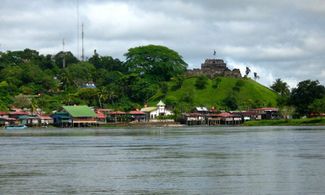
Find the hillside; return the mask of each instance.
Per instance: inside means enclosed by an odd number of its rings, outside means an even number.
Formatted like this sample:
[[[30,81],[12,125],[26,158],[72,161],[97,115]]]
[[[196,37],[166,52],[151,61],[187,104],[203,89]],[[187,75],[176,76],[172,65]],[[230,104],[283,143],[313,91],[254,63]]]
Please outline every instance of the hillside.
[[[225,102],[230,99],[234,100],[237,105],[237,109],[246,109],[265,106],[276,106],[277,94],[268,88],[249,78],[240,78],[220,77],[213,79],[206,79],[206,83],[205,88],[199,89],[195,86],[196,80],[200,77],[191,77],[184,79],[180,88],[175,89],[176,81],[175,79],[167,83],[168,89],[165,93],[159,91],[155,96],[151,98],[149,104],[153,104],[160,99],[165,100],[167,104],[173,104],[177,107],[180,104],[185,104],[188,106],[205,106],[210,107],[214,106],[218,109],[230,109]]]

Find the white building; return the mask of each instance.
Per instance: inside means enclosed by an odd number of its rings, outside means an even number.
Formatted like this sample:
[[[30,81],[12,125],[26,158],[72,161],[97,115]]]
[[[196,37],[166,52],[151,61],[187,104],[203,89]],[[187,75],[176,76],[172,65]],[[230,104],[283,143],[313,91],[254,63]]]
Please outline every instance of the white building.
[[[165,106],[167,106],[160,100],[156,107],[146,107],[141,109],[141,111],[146,113],[146,119],[148,120],[155,119],[159,116],[164,116],[173,115],[172,111],[168,110]]]

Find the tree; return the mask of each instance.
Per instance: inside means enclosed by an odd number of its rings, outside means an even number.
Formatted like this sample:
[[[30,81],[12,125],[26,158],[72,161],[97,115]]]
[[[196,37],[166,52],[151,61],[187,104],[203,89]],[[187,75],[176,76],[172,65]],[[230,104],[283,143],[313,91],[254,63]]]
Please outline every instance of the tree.
[[[254,72],[254,79],[256,80],[260,78],[257,74],[258,73]]]
[[[272,89],[280,95],[283,96],[288,96],[290,93],[289,87],[287,83],[283,81],[279,78],[277,79],[276,79],[274,83],[272,83],[274,84],[270,86],[271,88]]]
[[[59,67],[64,68],[63,65],[63,58],[65,62],[65,67],[66,67],[71,64],[75,64],[79,62],[79,60],[69,51],[65,52],[61,51],[54,56],[55,64]]]
[[[149,45],[145,46],[142,46],[129,49],[127,53],[125,54],[126,58],[126,64],[129,68],[129,71],[137,73],[138,75],[155,82],[164,81],[169,81],[171,77],[177,76],[185,71],[187,67],[187,65],[183,60],[181,56],[176,52],[166,47],[157,45]]]
[[[281,107],[280,110],[279,110],[281,114],[286,120],[290,118],[289,117],[293,115],[295,111],[295,108],[291,106],[283,106],[285,107]]]
[[[93,80],[93,77],[96,69],[95,68],[92,64],[85,62],[79,62],[81,63],[73,64],[72,64],[65,69],[68,75],[68,78],[72,81],[75,86],[75,87],[79,87],[83,84],[94,81]]]
[[[103,102],[107,101],[109,97],[109,94],[107,88],[103,87],[101,87],[97,89],[97,96],[99,104],[99,107],[102,108],[103,108]]]
[[[314,100],[309,106],[310,111],[312,112],[321,113],[325,113],[325,97],[322,97],[324,98]]]
[[[14,97],[14,101],[13,105],[18,108],[31,108],[32,103],[30,99],[27,96],[20,94]]]
[[[195,87],[198,89],[204,89],[206,86],[208,82],[208,78],[207,77],[203,75],[204,76],[201,76],[197,77],[197,78],[195,82]]]
[[[231,110],[235,110],[239,107],[238,106],[237,102],[234,96],[231,95],[227,97],[223,100],[223,104],[229,109]]]
[[[298,83],[298,87],[293,89],[292,90],[289,100],[290,104],[296,107],[296,110],[299,115],[304,116],[302,115],[307,115],[309,114],[311,110],[309,106],[317,99],[322,99],[325,95],[325,88],[322,84],[321,86],[318,80],[313,81],[309,80],[305,80]]]
[[[246,67],[246,68],[245,74],[246,78],[251,71],[249,67]]]
[[[219,86],[221,82],[221,80],[219,77],[213,80],[213,85],[211,86],[215,89],[217,89]]]
[[[104,69],[108,71],[118,71],[124,73],[128,72],[127,71],[127,67],[118,59],[114,59],[113,57],[109,56],[100,56],[95,50],[94,54],[88,61],[93,64],[96,68],[97,69]]]
[[[170,88],[174,91],[176,91],[176,90],[181,88],[185,79],[184,75],[179,75],[177,76],[172,78],[173,81],[174,79],[174,85]]]

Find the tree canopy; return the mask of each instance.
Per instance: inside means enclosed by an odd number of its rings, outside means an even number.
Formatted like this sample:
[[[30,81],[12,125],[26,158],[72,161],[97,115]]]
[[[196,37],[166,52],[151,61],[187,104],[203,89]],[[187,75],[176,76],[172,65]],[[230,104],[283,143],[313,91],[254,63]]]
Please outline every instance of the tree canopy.
[[[148,78],[149,80],[158,82],[159,81],[168,81],[173,77],[178,75],[184,72],[187,68],[187,64],[183,60],[181,56],[176,52],[166,47],[157,45],[148,45],[146,46],[142,46],[129,49],[127,53],[125,54],[126,58],[126,64],[131,72],[135,72],[142,77]]]
[[[324,97],[325,95],[325,87],[322,85],[320,85],[319,81],[315,80],[316,81],[306,80],[304,81],[299,82],[297,88],[292,89],[292,92],[289,100],[290,104],[291,104],[296,107],[296,110],[299,115],[308,115],[311,111],[310,107],[309,107],[316,99],[320,99]]]
[[[290,93],[289,87],[287,83],[283,81],[279,78],[277,79],[276,79],[274,83],[271,85],[271,89],[272,89],[280,95],[283,96],[288,96]]]

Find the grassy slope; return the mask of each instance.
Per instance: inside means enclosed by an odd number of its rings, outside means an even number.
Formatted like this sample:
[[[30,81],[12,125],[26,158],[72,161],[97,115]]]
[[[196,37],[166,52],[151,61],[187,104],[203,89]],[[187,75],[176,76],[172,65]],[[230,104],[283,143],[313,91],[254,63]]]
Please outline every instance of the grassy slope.
[[[195,88],[196,77],[192,77],[184,80],[183,84],[181,88],[175,91],[171,90],[171,88],[174,84],[173,80],[168,83],[169,89],[166,97],[162,98],[161,92],[157,93],[153,98],[152,96],[150,103],[153,104],[161,99],[165,99],[167,98],[174,97],[179,100],[187,93],[191,94],[193,98],[193,105],[210,107],[215,106],[218,108],[222,108],[222,101],[227,97],[232,94],[234,95],[238,103],[242,109],[249,107],[249,102],[254,102],[259,101],[264,106],[275,106],[276,102],[277,94],[272,91],[266,87],[250,79],[242,79],[244,83],[239,92],[234,92],[233,89],[239,79],[235,78],[224,77],[220,77],[221,81],[219,84],[218,88],[213,88],[213,80],[208,79],[208,83],[205,89],[199,90]]]

